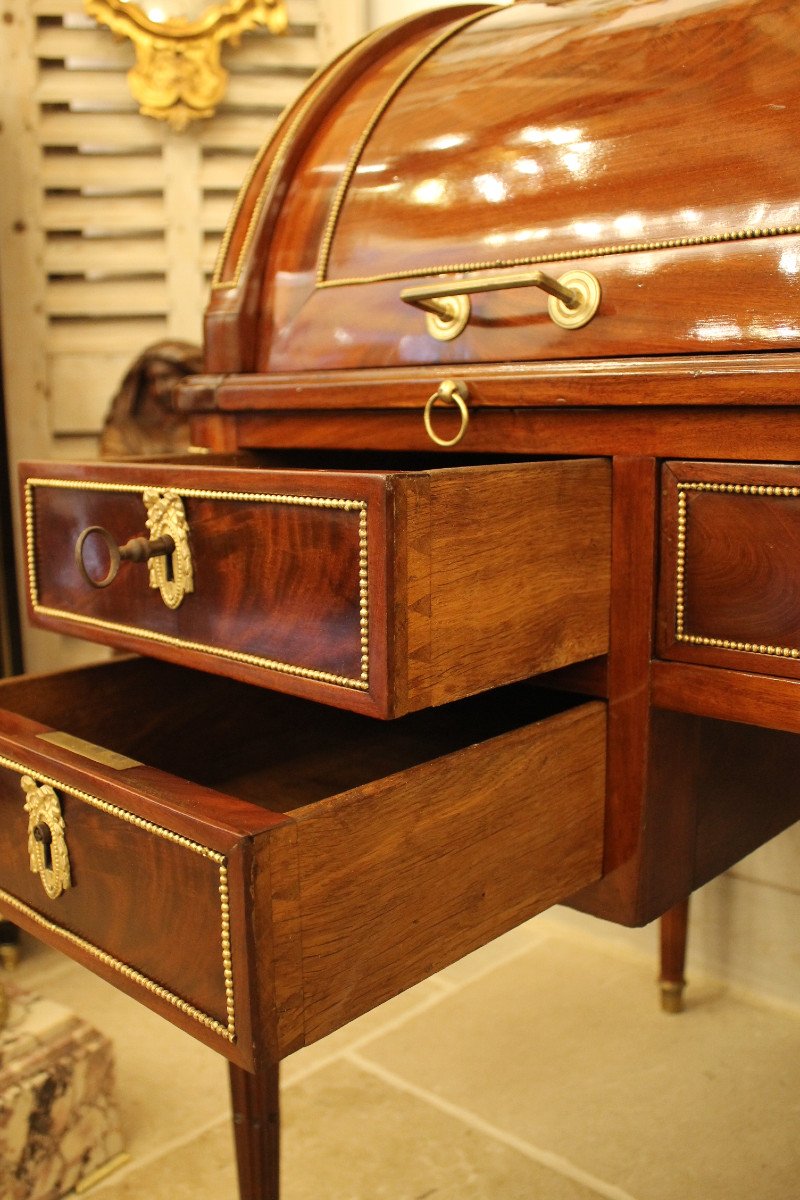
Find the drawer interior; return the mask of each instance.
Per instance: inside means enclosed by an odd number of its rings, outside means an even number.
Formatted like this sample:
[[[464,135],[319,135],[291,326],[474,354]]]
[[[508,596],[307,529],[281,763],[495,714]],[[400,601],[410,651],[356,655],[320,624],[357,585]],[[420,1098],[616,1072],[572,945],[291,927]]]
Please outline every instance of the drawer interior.
[[[576,706],[583,699],[519,684],[386,723],[185,668],[142,658],[128,658],[46,676],[21,677],[0,683],[0,707],[155,768],[283,814],[529,724]]]
[[[521,683],[386,722],[159,661],[120,658],[93,667],[0,682],[0,806],[0,886],[19,918],[111,980],[247,1066],[260,1051],[278,1058],[327,1033],[601,877],[605,802],[605,705]],[[51,787],[62,802],[74,885],[49,902],[29,866],[20,784],[26,775]],[[169,931],[178,926],[184,931],[178,954]]]

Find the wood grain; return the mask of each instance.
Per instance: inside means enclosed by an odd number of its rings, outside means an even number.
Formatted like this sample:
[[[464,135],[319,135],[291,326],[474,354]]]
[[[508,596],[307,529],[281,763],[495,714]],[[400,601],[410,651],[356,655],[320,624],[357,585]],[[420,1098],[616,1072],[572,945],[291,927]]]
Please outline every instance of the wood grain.
[[[662,528],[662,562],[659,613],[659,650],[663,656],[736,670],[800,678],[800,470],[797,466],[730,463],[672,463],[665,465]]]
[[[605,711],[596,701],[565,714],[465,750],[356,792],[331,799],[311,810],[297,813],[303,924],[306,1039],[312,1041],[437,970],[599,876],[601,869],[605,771],[604,765]]]
[[[609,567],[610,469],[601,460],[461,466],[445,470],[357,470],[278,469],[267,457],[250,463],[193,455],[182,462],[90,465],[53,471],[47,464],[27,464],[22,472],[32,498],[30,558],[35,567],[36,603],[29,597],[32,619],[51,627],[355,710],[391,717],[602,654],[607,646]],[[99,524],[120,543],[146,533],[143,488],[171,488],[184,498],[196,584],[177,609],[168,609],[148,582],[146,567],[125,564],[110,588],[95,590],[80,575],[72,555],[82,530]],[[97,578],[105,574],[107,562],[101,555],[86,568]],[[91,559],[96,543],[88,541],[83,559]]]
[[[279,1148],[280,1118],[279,1079],[277,1066],[261,1065],[256,1073],[248,1073],[232,1064],[230,1068],[230,1084],[233,1126],[240,1200],[279,1200],[280,1159]]]
[[[613,483],[611,624],[606,686],[609,699],[608,770],[607,806],[603,881],[570,901],[574,906],[605,918],[635,924],[640,918],[641,889],[644,884],[643,856],[650,838],[647,779],[650,748],[650,707],[649,688],[656,562],[655,555],[657,473],[653,459],[615,457]]]
[[[785,219],[795,201],[782,164],[796,153],[790,101],[797,88],[798,15],[785,0],[738,0],[698,12],[684,5],[641,23],[601,15],[579,22],[568,8],[519,4],[502,10],[453,8],[424,27],[407,25],[346,62],[309,93],[309,117],[284,153],[287,170],[263,187],[270,245],[255,239],[246,269],[261,282],[237,296],[218,294],[211,303],[209,337],[215,348],[213,369],[247,369],[245,355],[255,349],[255,370],[281,372],[434,364],[579,360],[612,356],[729,353],[795,345],[796,261],[800,230]],[[472,321],[454,342],[438,342],[426,332],[423,315],[402,302],[399,291],[410,278],[433,282],[444,275],[514,274],[533,263],[557,275],[574,265],[596,272],[603,290],[599,314],[582,330],[562,330],[551,321],[536,289],[500,290],[474,299]],[[761,78],[782,101],[764,105]],[[225,360],[224,338],[245,351]],[[262,189],[260,177],[247,192],[250,208]]]
[[[431,474],[429,514],[431,546],[429,703],[438,704],[463,695],[600,655],[608,649],[611,518],[611,464],[597,460],[550,462],[483,469],[461,479],[446,469]]]
[[[673,662],[655,662],[652,671],[652,704],[660,708],[746,724],[752,724],[792,733],[800,733],[800,679],[769,678],[751,673]]]
[[[0,800],[1,886],[7,895],[6,908],[24,928],[60,949],[239,1064],[252,1067],[255,1041],[262,1038],[253,1021],[247,927],[251,919],[248,864],[250,840],[282,825],[284,817],[147,765],[116,769],[41,739],[50,726],[7,710],[0,712]],[[107,737],[124,714],[131,728],[129,704],[137,689],[128,663],[120,662],[52,678],[4,682],[2,703],[47,714],[60,705],[59,727],[119,751],[153,746],[172,740],[181,747],[181,727],[161,724],[160,736],[148,737],[146,720],[139,736]],[[19,782],[22,774],[53,783],[65,821],[73,887],[50,901],[28,863],[27,824]],[[171,673],[159,664],[142,664],[150,677],[149,713],[158,712],[156,677]],[[229,922],[231,991],[225,985],[225,921]],[[197,726],[182,731],[193,743],[196,760]],[[102,699],[105,693],[117,718],[109,720]],[[176,766],[189,761],[184,747],[175,754]]]

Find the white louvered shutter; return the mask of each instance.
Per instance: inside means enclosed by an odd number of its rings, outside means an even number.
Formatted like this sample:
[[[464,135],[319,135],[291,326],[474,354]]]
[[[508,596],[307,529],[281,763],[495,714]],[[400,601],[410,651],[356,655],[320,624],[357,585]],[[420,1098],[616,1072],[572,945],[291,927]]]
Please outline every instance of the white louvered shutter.
[[[134,48],[85,16],[81,0],[5,0],[0,28],[0,69],[3,79],[0,142],[0,272],[6,401],[11,457],[84,457],[96,453],[96,437],[111,398],[127,365],[147,345],[166,336],[200,342],[208,283],[220,237],[247,167],[286,104],[293,100],[316,68],[365,30],[362,6],[340,0],[287,0],[289,31],[279,38],[259,29],[243,35],[239,46],[223,48],[223,64],[230,74],[228,91],[215,117],[175,134],[166,124],[139,115],[125,76],[134,61]]]

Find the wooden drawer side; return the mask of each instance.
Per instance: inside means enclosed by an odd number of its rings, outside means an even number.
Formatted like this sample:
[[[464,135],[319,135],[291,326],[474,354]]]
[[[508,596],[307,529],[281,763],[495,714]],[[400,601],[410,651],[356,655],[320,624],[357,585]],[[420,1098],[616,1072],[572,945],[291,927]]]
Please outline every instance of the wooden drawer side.
[[[610,466],[605,460],[584,459],[414,468],[308,470],[238,464],[138,463],[71,464],[47,475],[44,463],[23,467],[30,614],[37,624],[371,715],[390,717],[438,705],[605,653],[608,641]],[[107,573],[108,554],[98,527],[116,544],[147,537],[165,510],[172,513],[192,559],[191,586],[177,599],[151,578],[149,565],[124,563],[109,587],[93,587],[73,558],[79,543],[86,574],[99,583]],[[190,555],[176,550],[168,561],[174,569]]]
[[[315,1040],[599,878],[602,870],[605,787],[605,707],[593,703],[463,750],[360,789],[297,812],[306,1043]]]
[[[408,686],[412,707],[437,704],[604,654],[608,650],[611,479],[609,462],[596,459],[500,465],[471,472],[431,471],[424,503],[407,503],[407,593],[400,598],[408,613],[407,636]]]

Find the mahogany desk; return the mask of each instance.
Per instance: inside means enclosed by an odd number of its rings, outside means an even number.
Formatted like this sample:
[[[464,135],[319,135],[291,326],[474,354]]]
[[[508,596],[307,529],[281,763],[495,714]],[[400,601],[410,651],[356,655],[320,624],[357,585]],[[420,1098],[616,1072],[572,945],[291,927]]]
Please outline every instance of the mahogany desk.
[[[252,167],[221,248],[206,323],[206,371],[181,389],[198,453],[161,463],[26,464],[22,474],[31,619],[145,656],[0,686],[0,905],[16,920],[230,1058],[243,1198],[277,1197],[277,1062],[557,901],[626,925],[651,922],[800,816],[800,370],[800,216],[796,195],[799,9],[784,0],[734,0],[673,6],[610,2],[606,5],[467,5],[418,16],[372,35],[317,76]]]

